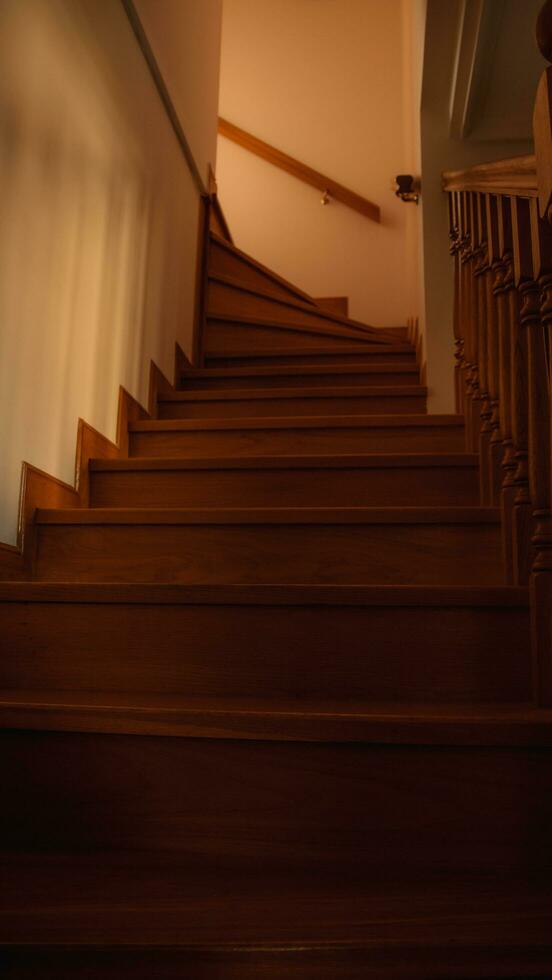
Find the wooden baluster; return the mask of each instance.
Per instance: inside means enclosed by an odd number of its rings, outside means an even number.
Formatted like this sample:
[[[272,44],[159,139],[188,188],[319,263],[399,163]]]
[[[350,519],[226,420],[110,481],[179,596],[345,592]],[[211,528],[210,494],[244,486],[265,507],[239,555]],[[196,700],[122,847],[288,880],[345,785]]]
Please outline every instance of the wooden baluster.
[[[514,286],[511,229],[511,216],[509,200],[501,196],[498,201],[498,216],[499,246],[501,257],[501,270],[494,290],[498,306],[499,362],[500,418],[503,451],[502,464],[502,481],[500,501],[502,522],[503,548],[505,561],[506,581],[511,584],[514,580],[513,531],[513,518],[514,496],[513,479],[516,467],[513,434],[511,391],[512,365],[512,333],[511,324],[512,314],[510,294]]]
[[[528,335],[529,385],[529,465],[530,493],[534,510],[535,528],[533,538],[535,553],[532,578],[534,647],[536,658],[537,697],[541,704],[552,705],[552,542],[551,487],[550,358],[550,332],[552,328],[552,228],[538,217],[537,201],[531,201],[531,226],[534,281],[538,282],[539,296],[539,311],[534,316]]]
[[[480,212],[478,208],[478,194],[470,193],[470,223],[472,231],[472,245],[471,258],[469,263],[470,277],[470,295],[471,301],[470,314],[471,336],[471,357],[472,361],[470,377],[471,404],[470,433],[469,449],[473,452],[479,452],[479,445],[481,425],[480,360],[480,327],[481,313],[480,294],[478,276],[483,252],[481,240],[480,217]]]
[[[463,413],[463,400],[461,386],[461,369],[463,358],[463,342],[460,323],[460,260],[459,256],[460,244],[460,237],[458,219],[459,196],[458,192],[450,192],[449,197],[449,218],[450,222],[449,241],[449,250],[454,262],[454,292],[453,329],[455,341],[454,349],[455,363],[454,373],[455,381],[455,407],[457,413]]]
[[[532,528],[532,508],[529,487],[528,454],[528,332],[533,328],[535,311],[538,319],[538,287],[532,277],[533,273],[529,201],[520,197],[511,199],[511,218],[515,290],[509,291],[512,356],[512,384],[511,403],[515,469],[511,482],[514,496],[513,533],[514,583],[522,585],[527,585],[534,556],[531,542]]]
[[[487,276],[489,269],[489,253],[487,239],[487,219],[485,195],[477,194],[478,231],[479,229],[478,241],[479,256],[475,269],[476,285],[478,293],[478,331],[479,391],[480,417],[477,449],[480,459],[480,496],[481,504],[491,505],[491,481],[488,450],[490,434],[491,409],[489,389],[489,361]]]
[[[464,192],[462,196],[463,201],[462,214],[462,226],[463,230],[461,250],[462,292],[463,299],[462,310],[462,322],[464,341],[464,409],[466,431],[466,447],[467,451],[473,451],[474,436],[473,431],[473,390],[474,366],[473,332],[473,281],[472,270],[473,254],[471,193]]]
[[[500,356],[498,298],[503,283],[504,269],[501,257],[499,237],[499,222],[498,199],[495,195],[487,195],[487,225],[490,271],[487,275],[487,312],[488,322],[487,339],[488,345],[489,387],[491,411],[489,446],[489,468],[491,503],[495,506],[499,506],[501,493],[503,446],[500,404]]]
[[[552,432],[550,409],[552,305],[552,127],[552,67],[548,66],[541,77],[537,92],[533,121],[538,193],[538,214],[536,202],[531,202],[531,224],[534,268],[533,277],[540,287],[540,317],[543,328],[529,332],[530,411],[529,437],[530,490],[534,505],[537,524],[533,540],[536,553],[531,582],[531,596],[536,700],[543,705],[552,706],[552,518],[551,514],[552,484],[551,454]],[[545,60],[552,63],[552,0],[547,0],[542,9],[537,24],[537,42]]]

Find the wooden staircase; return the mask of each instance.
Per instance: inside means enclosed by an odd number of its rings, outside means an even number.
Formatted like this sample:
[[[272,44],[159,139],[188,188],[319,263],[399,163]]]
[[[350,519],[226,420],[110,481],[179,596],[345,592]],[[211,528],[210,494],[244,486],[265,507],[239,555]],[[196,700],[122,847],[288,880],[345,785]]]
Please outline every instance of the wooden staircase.
[[[400,329],[381,332],[332,313],[212,233],[202,368],[183,367],[178,390],[160,392],[153,417],[129,422],[127,455],[88,461],[86,506],[36,510],[30,579],[0,584],[2,764],[0,961],[6,978],[277,978],[548,978],[552,973],[552,712],[532,706],[528,589],[505,586],[498,508],[479,505],[479,456],[466,452],[463,417],[429,415],[413,348]]]

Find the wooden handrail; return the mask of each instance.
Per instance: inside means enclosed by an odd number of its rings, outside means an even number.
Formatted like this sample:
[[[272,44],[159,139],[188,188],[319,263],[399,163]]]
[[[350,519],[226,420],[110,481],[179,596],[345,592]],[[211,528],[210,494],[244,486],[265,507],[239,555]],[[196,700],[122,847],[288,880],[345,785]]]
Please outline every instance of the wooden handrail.
[[[465,170],[445,172],[442,177],[442,185],[444,190],[450,192],[458,190],[534,197],[538,195],[537,184],[536,161],[535,155],[512,158],[474,166]]]
[[[552,706],[552,454],[552,157],[552,64],[543,73],[537,90],[533,123],[535,156],[520,157],[443,174],[443,186],[449,197],[450,249],[455,265],[454,329],[456,356],[456,406],[466,419],[466,449],[480,455],[481,504],[500,505],[506,581],[520,585],[530,584],[533,629],[532,638],[534,698],[539,705]],[[552,62],[552,0],[546,0],[539,19],[537,35],[543,57]]]
[[[221,135],[306,183],[318,189],[321,193],[328,192],[329,196],[373,221],[380,223],[380,208],[375,204],[321,173],[315,170],[250,134],[224,119],[219,117],[218,130]]]

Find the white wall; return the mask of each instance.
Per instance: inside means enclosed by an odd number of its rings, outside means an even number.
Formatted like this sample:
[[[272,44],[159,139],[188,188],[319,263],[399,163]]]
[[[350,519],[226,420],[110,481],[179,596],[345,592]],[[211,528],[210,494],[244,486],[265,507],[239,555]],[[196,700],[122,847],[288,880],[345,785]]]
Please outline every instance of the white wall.
[[[218,103],[222,0],[134,0],[135,6],[147,35],[165,82],[169,89],[181,124],[203,181],[208,185],[209,163],[214,171],[216,160],[217,124],[216,107]]]
[[[223,138],[219,138],[217,177],[221,201],[237,245],[314,295],[349,295],[351,315],[378,326],[402,324],[411,313],[403,280],[406,257],[406,207],[393,196],[393,177],[404,170],[409,157],[404,127],[404,96],[402,58],[401,0],[224,0],[221,68],[220,115],[380,205],[383,219],[380,226],[336,202],[322,208],[319,193]]]
[[[0,452],[3,466],[0,488],[0,541],[15,542],[21,462],[25,460],[72,484],[77,423],[79,415],[112,439],[115,435],[118,387],[122,383],[139,401],[146,402],[150,358],[172,378],[175,340],[190,353],[199,206],[199,195],[120,1],[114,0],[2,0],[0,124],[0,190],[3,214],[0,224]],[[218,50],[217,18],[211,18],[211,49]],[[213,122],[216,116],[216,97],[202,106]],[[204,93],[193,88],[189,100],[203,99]]]

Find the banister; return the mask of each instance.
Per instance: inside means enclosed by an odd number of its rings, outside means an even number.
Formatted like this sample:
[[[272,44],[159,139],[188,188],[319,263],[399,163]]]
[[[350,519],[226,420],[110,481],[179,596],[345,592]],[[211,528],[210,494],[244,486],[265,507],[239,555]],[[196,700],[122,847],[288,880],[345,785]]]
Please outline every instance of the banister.
[[[218,128],[219,134],[236,143],[256,155],[285,171],[300,180],[318,189],[323,195],[327,195],[372,220],[379,223],[381,219],[379,206],[332,179],[304,164],[236,126],[225,119],[219,117]]]
[[[442,185],[449,197],[450,251],[455,263],[454,328],[457,365],[455,369],[457,409],[466,419],[466,449],[480,454],[480,503],[500,507],[506,582],[530,586],[532,626],[532,671],[535,703],[548,707],[552,702],[552,409],[552,63],[543,71],[536,93],[533,121],[535,155],[503,160],[443,174]],[[537,25],[537,42],[546,61],[552,62],[552,0],[546,0]]]
[[[442,176],[442,187],[446,192],[459,191],[468,191],[530,197],[538,196],[537,180],[536,159],[534,155],[529,155],[477,165],[464,170],[452,171],[445,172]]]

